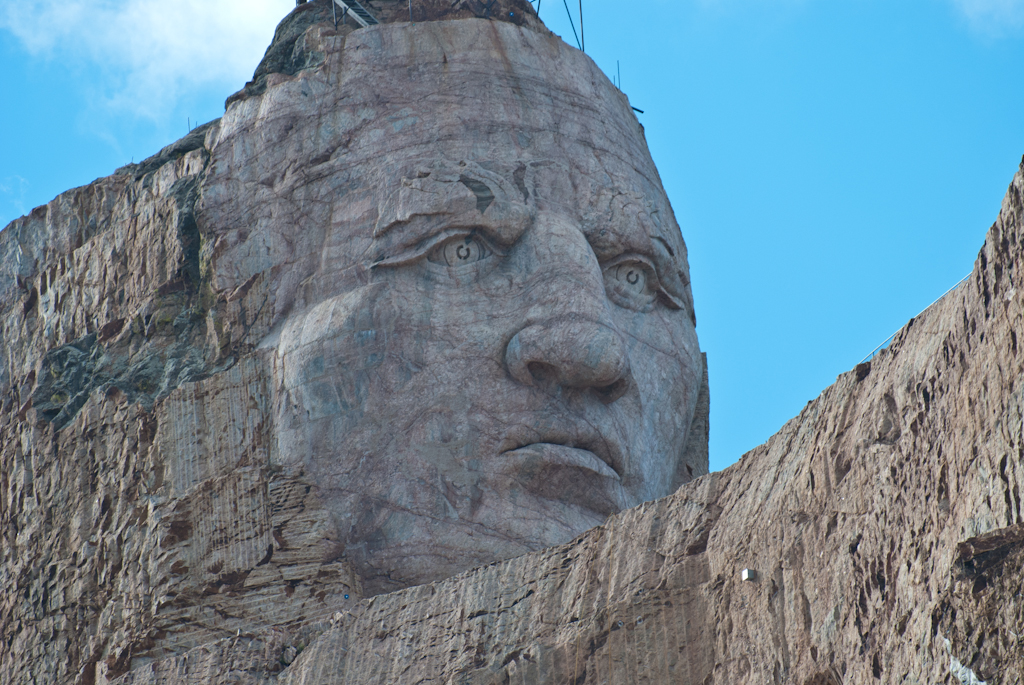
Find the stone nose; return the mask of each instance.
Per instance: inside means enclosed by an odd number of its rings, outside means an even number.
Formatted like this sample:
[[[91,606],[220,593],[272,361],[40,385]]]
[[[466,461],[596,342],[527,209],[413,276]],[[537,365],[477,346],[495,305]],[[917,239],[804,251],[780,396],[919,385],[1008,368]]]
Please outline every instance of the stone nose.
[[[627,391],[631,382],[630,364],[626,344],[620,333],[606,325],[595,321],[571,317],[565,319],[530,325],[518,332],[508,343],[505,354],[507,367],[514,379],[525,385],[554,384],[569,388],[584,389],[593,388],[604,403],[614,402]]]

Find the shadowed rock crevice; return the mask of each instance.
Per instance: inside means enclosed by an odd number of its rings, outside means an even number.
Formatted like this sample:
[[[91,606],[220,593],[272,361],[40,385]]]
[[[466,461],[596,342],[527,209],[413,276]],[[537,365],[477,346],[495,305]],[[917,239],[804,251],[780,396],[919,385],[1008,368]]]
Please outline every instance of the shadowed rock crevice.
[[[41,419],[52,422],[57,430],[64,428],[75,416],[93,392],[110,392],[116,389],[130,402],[138,402],[148,408],[183,383],[200,380],[209,374],[211,354],[206,348],[206,315],[202,299],[203,279],[200,256],[203,241],[196,219],[196,207],[200,199],[203,173],[199,171],[175,181],[165,194],[175,207],[174,231],[180,256],[176,269],[150,295],[142,312],[129,321],[117,319],[106,324],[99,330],[48,352],[43,358],[37,385],[30,398]],[[132,174],[145,189],[150,183],[154,172],[166,164],[177,161],[190,152],[202,149],[203,134],[194,133],[136,167]]]
[[[67,424],[83,405],[91,392],[98,386],[94,380],[96,364],[101,352],[96,343],[97,335],[92,334],[70,344],[48,352],[43,360],[41,378],[32,397],[32,403],[43,419],[53,422],[58,429]]]

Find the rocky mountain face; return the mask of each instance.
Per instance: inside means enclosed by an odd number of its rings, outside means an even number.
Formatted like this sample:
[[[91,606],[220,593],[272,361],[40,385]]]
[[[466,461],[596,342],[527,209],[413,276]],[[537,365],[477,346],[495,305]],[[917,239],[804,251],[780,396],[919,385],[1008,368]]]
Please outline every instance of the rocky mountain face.
[[[383,25],[364,29],[335,20],[328,1],[303,3],[283,22],[252,83],[228,100],[226,114],[144,162],[62,195],[0,231],[0,584],[0,682],[21,683],[674,683],[1016,683],[1024,681],[1024,525],[1020,489],[1024,476],[1021,268],[1024,245],[1024,168],[1016,175],[968,281],[906,326],[880,355],[844,375],[767,442],[721,473],[707,474],[707,371],[696,345],[684,247],[629,104],[586,58],[547,33],[526,2],[417,2],[412,24],[404,0],[368,2]],[[467,466],[443,445],[488,445],[472,407],[451,407],[434,422],[396,427],[428,403],[451,405],[442,370],[422,389],[409,381],[419,369],[448,369],[447,349],[481,362],[459,383],[467,394],[496,367],[540,391],[560,383],[576,412],[613,408],[617,423],[644,428],[616,439],[640,455],[667,444],[679,457],[661,472],[613,455],[585,471],[579,463],[599,447],[531,448],[526,458],[555,460],[625,509],[594,528],[589,512],[548,494],[543,507],[528,496],[561,473],[530,462],[507,480]],[[482,279],[491,253],[547,278],[512,290],[535,294],[572,276],[570,292],[607,291],[616,318],[600,319],[587,297],[575,297],[564,329],[535,316],[523,330],[590,336],[602,378],[583,382],[578,359],[538,338],[494,332],[508,315],[496,304],[477,317],[474,300],[501,290]],[[402,451],[401,468],[358,482],[361,493],[388,482],[390,508],[356,499],[360,520],[347,525],[343,480],[375,471],[318,469],[317,456],[346,436],[354,444],[389,431],[432,445],[432,464]],[[452,256],[473,255],[472,298],[445,294],[453,309],[419,320],[408,293],[443,292]],[[519,410],[575,415],[504,385],[503,375],[480,385]],[[411,400],[361,434],[381,386]],[[551,227],[525,257],[500,239],[519,225]],[[616,341],[668,335],[677,352],[649,359]],[[673,413],[629,413],[651,386],[672,397]],[[352,394],[319,383],[333,354]],[[533,540],[492,520],[539,520]],[[428,285],[400,290],[415,258]],[[557,218],[569,212],[579,222],[586,245]],[[477,343],[492,333],[503,342],[498,358]],[[557,272],[529,257],[559,254]],[[531,313],[567,298],[530,300]],[[670,388],[655,381],[677,367]]]
[[[428,584],[360,601],[301,631],[264,630],[220,640],[123,676],[120,683],[439,683],[796,683],[810,685],[857,683],[1017,683],[1024,680],[1024,565],[1024,538],[1020,494],[1024,464],[1022,368],[1017,340],[1024,311],[1018,289],[1024,232],[1024,163],[966,283],[906,326],[886,350],[843,376],[767,442],[732,467],[683,486],[673,495],[618,514],[573,542]]]

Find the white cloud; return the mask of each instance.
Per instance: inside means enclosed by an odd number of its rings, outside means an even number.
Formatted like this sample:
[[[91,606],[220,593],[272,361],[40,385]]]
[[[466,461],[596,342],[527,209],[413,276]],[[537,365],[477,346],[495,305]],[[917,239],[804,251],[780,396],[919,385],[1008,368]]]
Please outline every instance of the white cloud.
[[[67,59],[87,70],[102,73],[103,97],[110,106],[156,120],[165,114],[180,94],[209,86],[226,87],[226,94],[247,82],[269,43],[277,23],[295,6],[292,0],[7,0],[0,11],[0,28],[14,34],[33,55]]]
[[[1020,29],[1024,24],[1024,0],[952,0],[965,16],[973,29],[991,35],[1002,35]]]

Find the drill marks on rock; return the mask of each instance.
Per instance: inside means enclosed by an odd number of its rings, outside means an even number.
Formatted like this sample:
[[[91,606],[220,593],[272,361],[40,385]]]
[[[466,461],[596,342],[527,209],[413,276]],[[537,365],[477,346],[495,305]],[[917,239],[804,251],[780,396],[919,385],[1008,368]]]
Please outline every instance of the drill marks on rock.
[[[269,462],[265,431],[266,395],[258,369],[250,359],[212,381],[187,385],[174,392],[161,406],[157,446],[172,484],[169,494],[186,515],[180,526],[189,526],[188,544],[176,549],[181,564],[191,569],[186,586],[200,588],[207,595],[221,592],[224,587],[241,589],[249,572],[272,559],[273,546],[267,484],[264,475]]]
[[[203,399],[194,384],[190,384],[172,394],[163,406],[166,416],[157,435],[157,446],[161,453],[165,454],[168,461],[167,469],[171,476],[173,492],[179,496],[184,494],[203,481],[204,451],[201,446],[201,437],[205,431],[201,430],[200,417],[205,417],[203,410]],[[218,475],[219,469],[213,468],[213,472]]]
[[[133,620],[109,645],[111,678],[126,670],[132,661],[159,658],[235,632],[269,624],[289,624],[331,613],[331,597],[349,593],[358,596],[358,589],[344,563],[325,561],[324,540],[330,538],[328,515],[309,493],[309,485],[274,473],[269,467],[265,430],[267,393],[256,360],[250,359],[221,376],[181,388],[157,407],[159,424],[140,433],[140,440],[155,440],[154,449],[141,452],[156,460],[145,468],[125,461],[125,470],[141,475],[147,504],[126,507],[125,498],[97,497],[95,517],[99,530],[117,534],[117,545],[104,563],[125,565],[129,580],[143,573],[151,580],[125,592],[124,610]],[[153,529],[148,535],[163,544],[156,553],[137,561],[130,550],[147,538],[124,534],[124,522],[133,527],[141,522]],[[89,403],[76,420],[92,427],[99,418]],[[85,466],[91,458],[77,449],[75,458]]]
[[[211,381],[189,384],[173,392],[160,407],[161,427],[157,437],[157,446],[167,463],[168,471],[173,474],[174,496],[183,496],[194,486],[208,479],[227,475],[235,469],[250,466],[264,468],[269,466],[269,439],[267,433],[268,393],[258,360],[249,357]]]
[[[142,539],[155,533],[138,503],[139,473],[152,436],[149,417],[138,409],[113,401],[90,401],[82,408],[91,430],[59,437],[43,426],[28,432],[7,412],[0,423],[0,433],[6,445],[15,440],[27,450],[12,463],[6,453],[2,470],[13,478],[4,480],[4,500],[62,492],[71,487],[63,514],[56,511],[37,517],[31,507],[0,508],[5,531],[14,529],[17,535],[0,541],[14,575],[8,578],[21,588],[9,598],[33,603],[33,621],[51,636],[66,630],[92,631],[96,625],[113,625],[130,632],[145,620],[146,608],[140,597],[119,595],[114,590],[126,579],[136,579],[148,571]],[[54,658],[64,666],[67,679],[96,659],[109,638],[96,641],[86,649],[69,640],[51,639],[42,650],[25,643],[25,632],[19,630],[9,653],[19,660],[29,653],[37,669]],[[0,626],[9,627],[10,605],[0,607]],[[12,664],[0,655],[0,670],[10,673]],[[11,515],[16,511],[24,511],[29,517]]]

